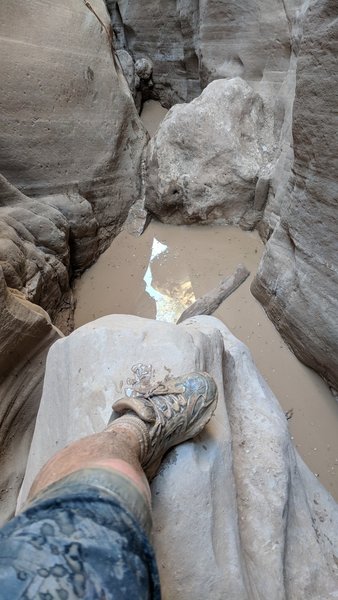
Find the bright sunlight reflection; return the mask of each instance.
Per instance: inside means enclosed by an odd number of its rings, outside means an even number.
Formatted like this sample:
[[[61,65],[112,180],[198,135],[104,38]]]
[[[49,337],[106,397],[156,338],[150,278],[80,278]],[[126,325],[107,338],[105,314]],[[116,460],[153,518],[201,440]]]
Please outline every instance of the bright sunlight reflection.
[[[154,237],[152,247],[152,251],[148,267],[144,276],[144,280],[146,284],[146,291],[151,298],[156,302],[156,319],[161,321],[176,322],[184,310],[195,301],[191,280],[179,281],[174,280],[170,281],[165,280],[165,274],[162,279],[155,280],[152,271],[152,266],[155,260],[159,261],[167,256],[169,252],[168,246],[163,244]],[[170,289],[170,295],[167,294]]]

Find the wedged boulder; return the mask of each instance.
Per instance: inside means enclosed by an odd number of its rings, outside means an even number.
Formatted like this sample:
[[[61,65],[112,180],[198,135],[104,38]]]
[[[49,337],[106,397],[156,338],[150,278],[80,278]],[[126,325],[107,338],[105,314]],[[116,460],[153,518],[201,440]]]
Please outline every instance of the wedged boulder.
[[[335,109],[338,99],[338,82],[335,52],[337,32],[336,3],[332,0],[321,0],[310,5],[306,16],[297,67],[297,81],[293,123],[294,152],[295,156],[292,174],[287,187],[284,191],[284,201],[281,207],[281,220],[270,239],[252,287],[252,292],[261,303],[281,334],[302,361],[322,374],[332,387],[338,389],[338,341],[337,328],[338,306],[338,277],[337,264],[338,248],[337,225],[337,201],[338,189],[336,178],[338,169],[336,132],[337,128]]]
[[[145,182],[146,208],[163,222],[176,224],[221,221],[232,224],[238,224],[245,228],[252,228],[261,217],[265,206],[273,149],[273,138],[271,128],[271,116],[262,99],[247,83],[238,77],[230,80],[220,80],[212,82],[197,99],[188,104],[173,106],[148,144]]]
[[[111,47],[110,22],[103,0],[93,0],[89,3],[65,0],[55,3],[43,3],[36,1],[15,0],[0,4],[0,41],[2,80],[0,99],[2,119],[0,135],[0,301],[0,489],[4,515],[9,516],[22,479],[40,397],[45,358],[49,346],[60,334],[53,327],[47,314],[35,304],[39,304],[68,331],[72,324],[72,299],[69,287],[71,274],[89,266],[117,232],[140,193],[140,160],[148,137],[139,118],[130,92]]]
[[[140,162],[147,135],[137,113],[131,94],[111,45],[110,19],[103,0],[92,0],[88,3],[76,0],[61,0],[50,4],[37,1],[14,0],[0,4],[0,49],[2,60],[2,83],[0,95],[0,111],[4,115],[0,133],[0,172],[26,195],[44,197],[53,194],[76,192],[90,203],[98,224],[97,239],[100,250],[104,249],[123,223],[133,202],[140,196]]]
[[[234,600],[327,600],[336,598],[337,582],[338,524],[337,507],[332,498],[298,456],[291,442],[284,413],[254,365],[248,349],[234,337],[222,323],[213,317],[196,317],[178,326],[125,315],[112,315],[90,323],[53,345],[48,356],[43,395],[19,504],[23,501],[38,470],[53,453],[79,437],[102,430],[110,417],[112,402],[121,397],[132,366],[140,362],[153,365],[156,381],[171,372],[174,376],[195,370],[205,370],[212,374],[218,385],[219,401],[215,415],[202,434],[170,452],[153,484],[154,540],[160,572],[164,600],[204,600],[208,598],[230,598]]]
[[[0,267],[0,449],[0,501],[1,505],[0,522],[13,515],[16,500],[23,478],[41,396],[46,356],[49,348],[62,334],[53,327],[47,313],[39,307],[27,301],[21,293],[7,288],[1,266]]]

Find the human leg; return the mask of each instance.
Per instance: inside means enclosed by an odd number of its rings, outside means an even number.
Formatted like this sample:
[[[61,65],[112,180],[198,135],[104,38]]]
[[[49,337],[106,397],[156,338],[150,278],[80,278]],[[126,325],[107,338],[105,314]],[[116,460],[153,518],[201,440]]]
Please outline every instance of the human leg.
[[[155,559],[147,534],[150,527],[150,491],[147,479],[154,475],[165,452],[171,447],[198,434],[211,417],[217,403],[217,391],[213,380],[206,374],[194,373],[155,386],[147,394],[120,400],[113,406],[118,416],[104,432],[82,439],[55,455],[40,472],[32,487],[29,506],[24,513],[11,523],[0,534],[3,542],[0,546],[0,586],[8,588],[8,596],[16,600],[24,589],[26,598],[101,598],[160,598],[159,585]],[[5,571],[11,569],[10,577]]]
[[[0,597],[13,600],[42,598],[48,600],[59,598],[70,600],[77,598],[156,599],[161,597],[155,557],[149,538],[151,529],[150,488],[139,461],[140,445],[135,432],[121,418],[101,433],[80,440],[61,451],[48,462],[38,475],[31,489],[28,504],[23,512],[0,531]]]

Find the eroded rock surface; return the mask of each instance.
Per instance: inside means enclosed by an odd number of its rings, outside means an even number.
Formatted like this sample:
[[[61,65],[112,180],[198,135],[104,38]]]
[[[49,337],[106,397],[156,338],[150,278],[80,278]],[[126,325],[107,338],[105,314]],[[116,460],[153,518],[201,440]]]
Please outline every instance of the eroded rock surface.
[[[99,225],[96,235],[100,248],[104,249],[125,219],[132,204],[139,197],[141,156],[147,137],[117,59],[111,51],[110,20],[103,0],[91,0],[92,11],[82,0],[62,0],[56,3],[42,3],[35,0],[27,3],[23,0],[14,0],[9,3],[0,3],[2,73],[3,81],[0,97],[0,109],[4,116],[0,133],[0,172],[14,185],[27,195],[40,197],[58,193],[76,192],[90,203],[94,217]]]
[[[0,263],[8,286],[22,292],[28,300],[40,305],[53,316],[63,298],[69,291],[69,278],[72,271],[83,270],[94,260],[98,252],[98,242],[96,238],[98,225],[89,202],[75,192],[66,194],[57,194],[36,198],[30,198],[21,192],[0,175]]]
[[[52,325],[47,313],[39,307],[27,301],[22,293],[7,288],[2,268],[0,265],[0,501],[1,505],[0,522],[12,516],[17,495],[23,478],[41,395],[46,356],[50,345],[62,335]]]
[[[140,195],[140,163],[147,136],[136,110],[133,99],[111,46],[110,20],[103,0],[93,0],[87,5],[81,0],[62,0],[56,3],[18,0],[0,4],[0,40],[2,76],[0,107],[2,118],[0,137],[0,419],[1,472],[0,486],[5,516],[9,515],[22,477],[40,398],[45,357],[49,346],[59,335],[53,327],[48,316],[38,305],[63,324],[65,332],[71,327],[72,301],[69,285],[72,274],[89,266],[118,232],[128,213],[130,207]]]
[[[215,416],[202,434],[196,439],[177,448],[169,454],[153,484],[154,540],[165,600],[204,600],[208,598],[231,598],[235,600],[283,600],[328,600],[336,597],[337,581],[338,523],[337,505],[295,452],[288,432],[286,418],[277,401],[256,369],[247,348],[233,336],[221,322],[211,317],[196,317],[178,326],[172,324],[119,315],[102,318],[85,326],[53,345],[48,357],[44,390],[20,501],[24,500],[32,481],[42,464],[56,451],[78,438],[101,430],[110,419],[112,402],[123,396],[126,380],[131,374],[131,367],[140,362],[153,365],[157,380],[165,377],[169,370],[174,376],[195,370],[205,370],[212,374],[218,385],[219,401]]]
[[[178,224],[222,220],[227,223],[240,225],[245,228],[252,228],[262,215],[266,201],[273,148],[271,116],[262,99],[249,85],[240,78],[212,82],[197,99],[188,104],[177,105],[170,110],[147,147],[146,207],[163,222]]]
[[[253,293],[260,301],[280,332],[301,360],[321,373],[334,388],[338,388],[338,338],[337,334],[338,288],[337,186],[336,179],[338,169],[335,107],[338,101],[337,92],[338,86],[335,50],[337,32],[336,5],[333,0],[321,0],[310,6],[306,15],[302,42],[297,67],[297,83],[294,109],[293,130],[295,158],[291,178],[284,192],[284,201],[281,206],[281,219],[270,240],[252,288]]]
[[[291,29],[297,8],[302,4],[301,0],[291,0],[281,3],[276,0],[242,0],[238,1],[206,0],[199,2],[195,0],[159,0],[106,0],[112,15],[112,22],[118,42],[131,53],[135,60],[146,58],[152,59],[154,88],[148,91],[150,97],[157,99],[168,108],[178,102],[187,102],[198,96],[204,87],[216,79],[239,76],[269,95],[275,96],[288,71],[292,42]]]

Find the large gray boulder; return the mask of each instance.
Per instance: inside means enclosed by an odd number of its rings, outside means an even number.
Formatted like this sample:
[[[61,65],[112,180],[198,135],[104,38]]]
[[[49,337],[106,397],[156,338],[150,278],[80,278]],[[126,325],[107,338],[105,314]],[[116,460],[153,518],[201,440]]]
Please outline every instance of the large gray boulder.
[[[301,360],[321,373],[334,388],[338,389],[338,340],[337,329],[338,307],[338,278],[337,261],[338,251],[337,204],[338,188],[336,180],[338,168],[337,147],[337,122],[335,111],[338,100],[338,82],[335,52],[337,32],[336,3],[332,0],[321,0],[310,5],[306,17],[297,68],[296,97],[294,107],[293,130],[295,158],[291,178],[283,193],[284,199],[281,208],[281,219],[268,244],[252,288],[253,293],[260,301],[282,335]]]
[[[97,236],[100,249],[105,248],[125,219],[132,204],[140,195],[140,159],[147,137],[121,69],[111,47],[110,20],[103,0],[90,0],[91,9],[81,0],[63,0],[47,3],[37,1],[13,0],[0,4],[0,41],[2,81],[0,96],[0,109],[3,116],[0,134],[0,173],[27,196],[42,197],[57,193],[76,192],[90,203],[93,214],[99,225]]]
[[[187,223],[221,221],[250,228],[260,219],[266,202],[273,149],[271,115],[260,96],[240,77],[228,80],[224,79],[212,82],[197,99],[188,104],[175,105],[169,112],[148,145],[147,154],[145,187],[146,207],[163,222],[178,224]]]
[[[48,356],[44,390],[19,504],[23,502],[38,470],[52,454],[77,438],[102,430],[110,417],[112,403],[123,395],[126,380],[131,374],[131,367],[140,362],[154,366],[156,381],[171,372],[174,376],[195,370],[206,370],[216,379],[220,400],[215,415],[201,436],[171,451],[152,485],[154,524],[153,536],[160,573],[164,600],[197,600],[230,598],[234,600],[329,600],[337,597],[338,511],[333,499],[310,472],[293,448],[284,414],[276,399],[256,369],[248,349],[232,335],[222,323],[213,317],[196,317],[178,326],[125,315],[105,317],[86,325],[53,345]]]

